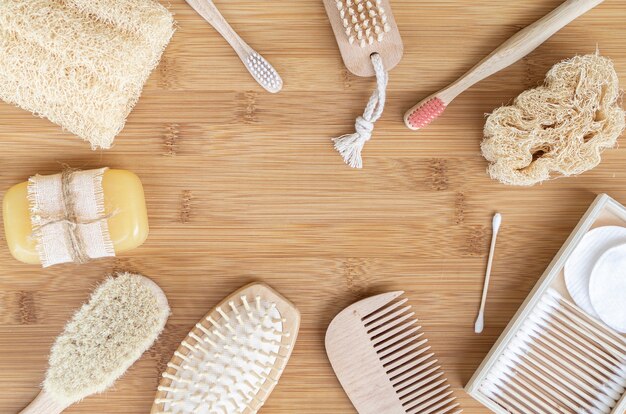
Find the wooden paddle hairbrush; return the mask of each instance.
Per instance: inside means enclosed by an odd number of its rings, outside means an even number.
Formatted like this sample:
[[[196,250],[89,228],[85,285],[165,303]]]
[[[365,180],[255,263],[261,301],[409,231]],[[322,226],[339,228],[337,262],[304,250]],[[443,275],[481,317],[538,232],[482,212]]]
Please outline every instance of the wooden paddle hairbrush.
[[[376,76],[377,88],[370,98],[363,115],[357,118],[355,125],[356,133],[344,135],[335,139],[335,148],[342,156],[345,162],[354,168],[362,168],[361,151],[365,143],[371,138],[375,122],[381,117],[384,109],[388,79],[388,72],[400,62],[403,54],[403,43],[388,0],[324,0],[324,4],[336,38],[344,63],[348,70],[358,76],[367,77]]]
[[[180,345],[162,375],[151,413],[202,414],[254,414],[259,410],[271,393],[283,371],[291,354],[299,330],[300,314],[296,307],[265,284],[255,283],[242,288],[226,298],[197,323]]]
[[[407,299],[397,300],[404,292],[399,291],[382,294],[359,301],[340,312],[331,322],[326,335],[326,350],[336,375],[359,414],[459,414],[461,410],[443,373],[420,330],[410,306],[405,306]]]

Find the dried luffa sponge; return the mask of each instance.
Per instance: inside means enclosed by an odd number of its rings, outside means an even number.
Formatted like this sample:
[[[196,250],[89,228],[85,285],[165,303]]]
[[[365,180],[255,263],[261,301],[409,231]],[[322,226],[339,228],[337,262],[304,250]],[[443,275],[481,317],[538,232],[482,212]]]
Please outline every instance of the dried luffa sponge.
[[[48,119],[91,143],[92,148],[110,148],[115,136],[123,129],[127,117],[137,101],[148,77],[157,64],[174,31],[173,17],[166,8],[154,0],[1,0],[0,5],[0,98]]]
[[[505,184],[529,186],[554,177],[576,175],[593,168],[600,163],[602,150],[614,147],[625,126],[625,114],[619,104],[620,96],[619,81],[611,60],[596,54],[578,56],[555,65],[547,74],[544,85],[524,92],[516,98],[513,105],[499,108],[488,117],[484,131],[485,138],[481,146],[483,155],[490,163],[488,170],[489,175]]]

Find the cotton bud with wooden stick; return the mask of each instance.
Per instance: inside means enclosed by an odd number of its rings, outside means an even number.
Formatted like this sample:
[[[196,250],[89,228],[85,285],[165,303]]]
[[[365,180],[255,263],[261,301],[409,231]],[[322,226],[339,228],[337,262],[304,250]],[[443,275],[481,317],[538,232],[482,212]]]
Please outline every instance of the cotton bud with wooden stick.
[[[336,149],[342,156],[347,164],[354,168],[363,168],[361,152],[365,143],[372,137],[375,122],[381,117],[384,109],[388,79],[388,72],[398,64],[403,54],[403,44],[389,4],[389,0],[323,0],[345,65],[350,72],[361,77],[376,77],[376,89],[371,96],[362,115],[356,119],[355,132],[334,139]]]

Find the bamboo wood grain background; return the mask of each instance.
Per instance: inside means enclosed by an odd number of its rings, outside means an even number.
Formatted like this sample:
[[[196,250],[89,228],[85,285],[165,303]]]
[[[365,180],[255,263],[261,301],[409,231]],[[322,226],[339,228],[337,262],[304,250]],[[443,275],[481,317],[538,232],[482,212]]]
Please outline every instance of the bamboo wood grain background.
[[[16,262],[7,251],[3,229],[0,238],[0,413],[16,413],[35,396],[46,369],[48,349],[66,321],[105,276],[120,269],[139,272],[153,278],[167,293],[173,313],[160,340],[111,390],[72,407],[67,413],[148,413],[161,370],[192,325],[226,295],[252,280],[264,280],[294,302],[302,312],[302,327],[292,360],[262,413],[354,413],[354,409],[340,387],[324,354],[324,330],[334,315],[357,299],[388,290],[406,290],[463,406],[469,414],[488,412],[461,390],[597,193],[606,192],[626,204],[626,149],[607,150],[599,167],[579,177],[556,180],[531,188],[509,188],[487,178],[479,147],[485,114],[539,83],[552,64],[575,55],[599,51],[614,59],[622,84],[626,86],[626,2],[610,0],[572,24],[522,61],[473,88],[455,101],[441,121],[416,134],[404,128],[401,114],[414,103],[452,81],[515,32],[555,8],[562,0],[497,1],[493,0],[393,0],[392,4],[405,44],[405,58],[391,74],[387,109],[364,153],[365,170],[348,169],[333,149],[329,138],[350,132],[373,87],[373,80],[354,77],[345,71],[321,1],[264,2],[249,0],[216,0],[217,5],[236,30],[275,65],[285,80],[285,90],[272,96],[256,85],[225,41],[181,0],[171,0],[179,28],[113,150],[93,152],[83,142],[42,119],[7,104],[0,104],[0,192],[36,173],[55,173],[63,163],[82,168],[107,166],[135,171],[144,183],[152,233],[144,246],[121,256],[80,266],[64,265],[44,270]],[[472,333],[483,281],[492,212],[498,210],[504,217],[494,267],[483,336]]]

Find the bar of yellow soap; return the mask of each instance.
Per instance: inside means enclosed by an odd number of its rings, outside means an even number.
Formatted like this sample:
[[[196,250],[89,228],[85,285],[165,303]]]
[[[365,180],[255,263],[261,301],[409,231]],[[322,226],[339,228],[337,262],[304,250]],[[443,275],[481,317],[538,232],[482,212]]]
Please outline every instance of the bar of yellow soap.
[[[107,219],[110,236],[116,254],[130,250],[140,246],[147,238],[149,231],[146,206],[142,184],[138,176],[127,170],[108,169],[104,174],[102,180],[105,208],[105,213],[112,215]],[[24,182],[11,187],[6,193],[3,200],[3,217],[7,244],[12,255],[19,261],[30,264],[41,264],[36,248],[36,242],[32,236],[32,229],[27,192],[28,183]]]

